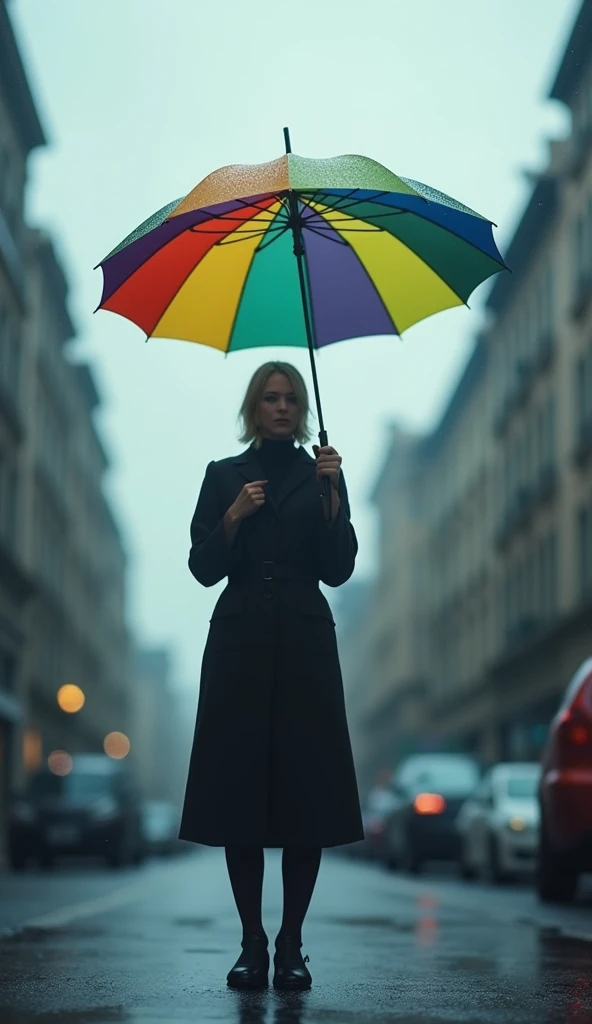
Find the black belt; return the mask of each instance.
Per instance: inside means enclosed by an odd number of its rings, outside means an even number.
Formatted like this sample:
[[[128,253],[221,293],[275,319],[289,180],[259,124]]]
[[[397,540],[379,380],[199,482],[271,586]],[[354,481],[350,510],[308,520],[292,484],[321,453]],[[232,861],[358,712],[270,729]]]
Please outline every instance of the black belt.
[[[238,571],[229,575],[229,583],[239,583],[251,581],[291,580],[318,584],[319,580],[297,568],[272,561],[265,561],[260,564],[260,570],[255,565],[247,571]]]

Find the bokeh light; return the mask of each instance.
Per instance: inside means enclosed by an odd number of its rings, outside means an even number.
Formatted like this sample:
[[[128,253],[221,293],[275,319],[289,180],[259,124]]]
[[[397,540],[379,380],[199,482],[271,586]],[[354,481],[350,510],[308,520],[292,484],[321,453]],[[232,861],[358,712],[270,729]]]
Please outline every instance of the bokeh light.
[[[23,737],[23,764],[27,771],[31,771],[35,770],[40,766],[42,759],[42,738],[40,733],[36,730],[32,728],[27,728]]]
[[[51,772],[56,775],[61,776],[67,775],[72,771],[73,763],[71,756],[66,751],[60,750],[56,750],[48,755],[48,765]]]
[[[80,687],[74,684],[65,684],[58,689],[57,700],[60,708],[65,712],[71,714],[78,712],[84,706],[86,698],[84,693]]]
[[[127,736],[123,733],[115,731],[108,734],[104,740],[104,750],[107,755],[115,759],[124,759],[129,753],[131,744]]]

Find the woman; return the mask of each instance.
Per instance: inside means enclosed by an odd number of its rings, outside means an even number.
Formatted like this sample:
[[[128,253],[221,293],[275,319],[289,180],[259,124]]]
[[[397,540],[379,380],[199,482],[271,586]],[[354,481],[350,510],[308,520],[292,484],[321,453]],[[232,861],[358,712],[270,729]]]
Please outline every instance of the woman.
[[[364,837],[345,709],[333,618],[318,581],[337,587],[353,573],[357,548],[339,456],[333,447],[315,448],[315,459],[294,443],[308,440],[309,402],[304,380],[296,368],[284,362],[267,362],[253,374],[241,408],[242,442],[251,444],[242,454],[208,465],[191,525],[190,571],[203,586],[212,586],[227,576],[229,582],[215,606],[204,653],[196,725],[180,833],[182,839],[224,848],[229,876],[243,930],[242,953],[227,977],[229,986],[254,989],[268,984],[269,957],[261,913],[265,846],[283,848],[284,911],[274,957],[274,986],[289,989],[309,988],[312,979],[301,953],[301,930],[317,878],[323,848],[355,842]],[[326,520],[321,499],[324,476],[331,482],[331,519]]]

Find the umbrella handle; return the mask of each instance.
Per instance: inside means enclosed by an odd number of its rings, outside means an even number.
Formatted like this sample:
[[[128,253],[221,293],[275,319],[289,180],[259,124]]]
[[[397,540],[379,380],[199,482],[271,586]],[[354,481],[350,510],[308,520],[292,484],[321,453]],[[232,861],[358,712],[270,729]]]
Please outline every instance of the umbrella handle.
[[[331,521],[331,483],[328,477],[323,477],[323,491],[322,495],[324,518],[327,523]],[[324,428],[319,431],[319,441],[320,447],[324,447],[328,445],[328,437],[327,432]]]

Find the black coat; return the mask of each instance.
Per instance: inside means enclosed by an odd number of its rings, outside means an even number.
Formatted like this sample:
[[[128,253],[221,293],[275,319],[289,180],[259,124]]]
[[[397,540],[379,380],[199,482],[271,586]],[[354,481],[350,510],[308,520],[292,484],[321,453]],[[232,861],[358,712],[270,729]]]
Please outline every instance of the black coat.
[[[196,725],[180,832],[182,839],[214,846],[249,844],[270,847],[293,845],[336,846],[364,838],[346,715],[333,616],[317,581],[335,587],[344,583],[353,572],[357,548],[343,476],[340,483],[341,507],[334,524],[325,524],[313,457],[300,447],[274,497],[269,496],[261,509],[241,523],[234,545],[227,546],[222,518],[246,482],[265,478],[253,447],[242,455],[208,464],[191,527],[190,571],[203,586],[211,586],[228,576],[229,580],[215,607],[204,652]],[[285,578],[262,579],[274,572]]]

